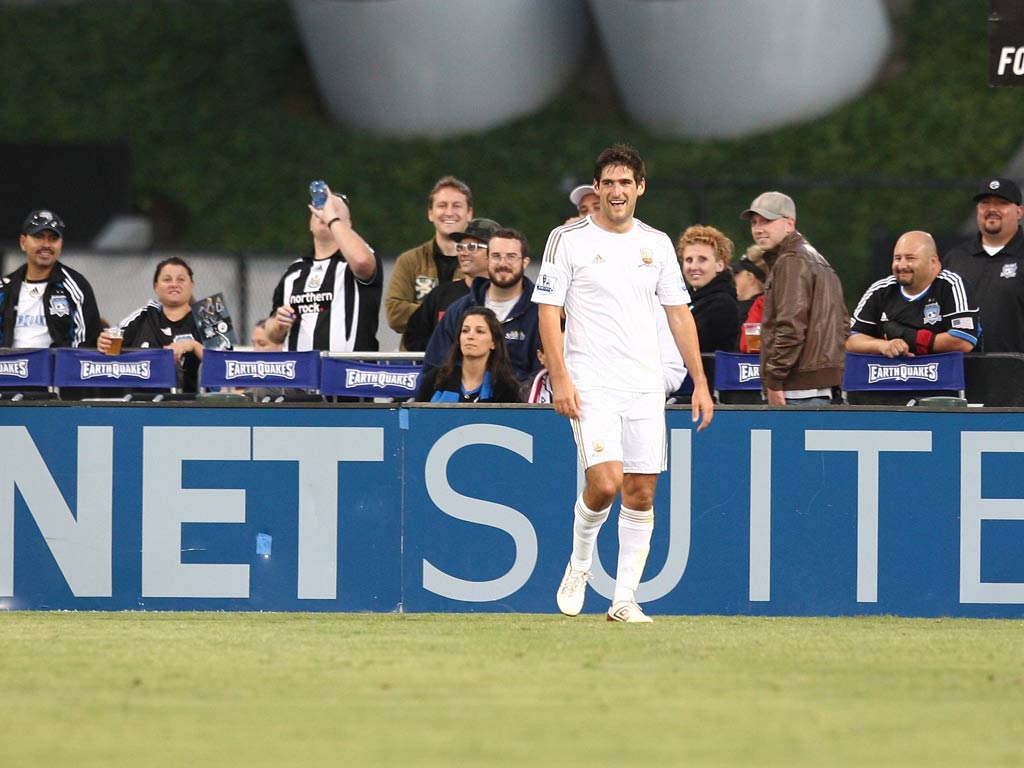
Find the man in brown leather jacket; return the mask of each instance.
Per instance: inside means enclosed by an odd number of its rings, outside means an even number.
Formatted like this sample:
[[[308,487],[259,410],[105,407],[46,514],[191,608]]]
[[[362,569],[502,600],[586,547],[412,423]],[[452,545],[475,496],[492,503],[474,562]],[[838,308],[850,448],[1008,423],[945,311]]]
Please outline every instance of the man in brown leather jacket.
[[[768,404],[824,405],[831,402],[832,388],[841,384],[845,361],[845,343],[849,329],[849,319],[839,278],[831,266],[796,229],[796,211],[794,201],[782,192],[770,191],[758,196],[740,216],[750,222],[753,240],[764,250],[764,259],[770,269],[765,288],[764,313],[761,322],[761,358],[760,373]]]

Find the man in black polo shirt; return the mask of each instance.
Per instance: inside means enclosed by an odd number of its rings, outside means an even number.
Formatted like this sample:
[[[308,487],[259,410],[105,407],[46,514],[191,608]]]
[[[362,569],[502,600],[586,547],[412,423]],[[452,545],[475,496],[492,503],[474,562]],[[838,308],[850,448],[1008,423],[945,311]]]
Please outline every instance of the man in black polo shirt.
[[[1024,213],[1021,190],[1014,181],[1004,178],[994,178],[984,182],[974,197],[979,234],[953,248],[943,257],[943,266],[963,277],[980,309],[983,334],[981,352],[1024,352],[1024,240],[1019,223]]]
[[[900,236],[894,249],[891,276],[876,282],[870,286],[855,308],[851,321],[851,333],[846,342],[847,351],[868,354],[882,354],[889,358],[952,351],[970,352],[978,341],[978,306],[972,302],[961,277],[955,273],[941,267],[933,238],[927,232],[913,231]]]

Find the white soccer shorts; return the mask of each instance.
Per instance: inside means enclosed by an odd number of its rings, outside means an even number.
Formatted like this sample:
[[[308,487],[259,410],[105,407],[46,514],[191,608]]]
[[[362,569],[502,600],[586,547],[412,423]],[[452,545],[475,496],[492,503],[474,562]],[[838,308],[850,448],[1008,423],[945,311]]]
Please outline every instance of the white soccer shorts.
[[[571,422],[581,462],[585,469],[610,460],[622,462],[625,474],[658,474],[667,468],[665,413],[665,398],[663,393],[633,393],[597,388],[578,389],[580,400],[580,418]]]

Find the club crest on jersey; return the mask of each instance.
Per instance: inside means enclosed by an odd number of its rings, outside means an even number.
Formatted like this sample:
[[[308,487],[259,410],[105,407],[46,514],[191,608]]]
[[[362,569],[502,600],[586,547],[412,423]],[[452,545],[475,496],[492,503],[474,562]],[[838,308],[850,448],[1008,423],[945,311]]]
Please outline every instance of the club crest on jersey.
[[[1008,263],[1003,265],[999,276],[1002,278],[1011,279],[1017,277],[1017,263]]]
[[[49,306],[50,314],[59,317],[70,315],[70,309],[67,297],[63,296],[50,296]]]
[[[932,302],[925,305],[923,312],[923,322],[927,325],[933,325],[939,323],[941,320],[941,312],[938,303]]]
[[[641,249],[640,254],[643,266],[650,267],[653,263],[653,252],[649,249]]]

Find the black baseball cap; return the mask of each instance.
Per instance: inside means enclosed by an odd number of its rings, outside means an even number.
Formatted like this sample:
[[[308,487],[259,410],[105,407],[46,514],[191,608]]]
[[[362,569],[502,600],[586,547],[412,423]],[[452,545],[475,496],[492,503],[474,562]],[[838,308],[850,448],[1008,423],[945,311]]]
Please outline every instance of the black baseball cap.
[[[51,210],[45,209],[37,209],[28,214],[23,224],[22,233],[28,235],[35,235],[48,230],[53,232],[59,237],[63,238],[64,234],[65,225],[61,218]]]
[[[989,196],[996,196],[1018,205],[1022,205],[1022,194],[1020,188],[1013,180],[1006,178],[993,178],[982,183],[977,194],[973,198],[974,202],[978,202],[982,199]]]
[[[485,218],[475,218],[469,222],[465,231],[452,233],[450,239],[456,242],[460,242],[467,237],[471,237],[486,243],[501,226],[498,222]]]

